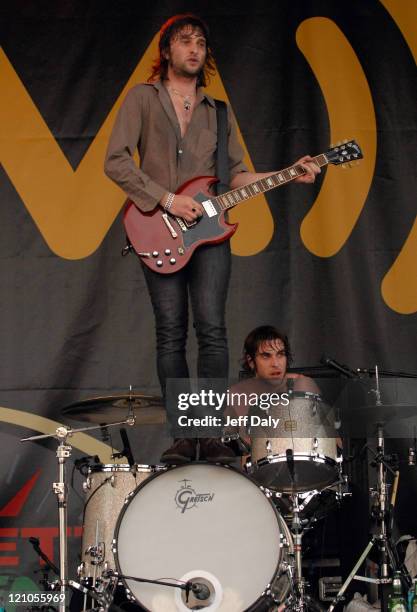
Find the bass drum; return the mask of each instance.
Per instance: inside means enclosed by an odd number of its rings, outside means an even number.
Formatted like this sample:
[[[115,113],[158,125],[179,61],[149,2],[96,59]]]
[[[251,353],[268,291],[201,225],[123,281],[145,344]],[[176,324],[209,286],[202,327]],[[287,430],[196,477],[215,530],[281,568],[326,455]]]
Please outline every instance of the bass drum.
[[[252,479],[231,467],[204,463],[195,463],[185,466],[174,467],[152,477],[142,484],[126,503],[117,523],[115,534],[115,561],[119,575],[161,580],[174,583],[189,581],[203,585],[204,597],[198,598],[191,593],[187,604],[184,590],[123,579],[127,592],[145,609],[152,612],[183,612],[190,610],[233,612],[268,610],[267,595],[272,591],[280,598],[284,598],[290,587],[286,572],[286,561],[291,535],[274,506]]]

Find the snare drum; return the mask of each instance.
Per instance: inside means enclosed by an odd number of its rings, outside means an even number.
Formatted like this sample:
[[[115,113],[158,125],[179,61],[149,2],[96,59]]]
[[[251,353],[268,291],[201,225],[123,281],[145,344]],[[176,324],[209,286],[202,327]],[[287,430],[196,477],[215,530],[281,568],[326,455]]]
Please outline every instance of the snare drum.
[[[88,476],[83,485],[86,495],[86,501],[84,509],[81,564],[79,572],[82,578],[98,578],[101,571],[109,569],[115,569],[114,557],[112,551],[112,543],[116,523],[126,497],[151,475],[158,471],[166,469],[162,466],[135,465],[131,467],[126,464],[101,464],[89,468]]]
[[[271,490],[290,493],[320,490],[336,482],[339,477],[336,440],[332,411],[316,393],[291,391],[288,406],[280,405],[269,409],[267,414],[279,418],[279,425],[275,430],[262,433],[266,437],[252,437],[252,445],[251,462],[247,464],[247,470],[258,483]]]
[[[204,586],[207,592],[206,598],[198,600],[191,594],[186,606],[185,591],[165,586],[124,580],[128,594],[147,610],[154,612],[183,612],[200,609],[207,611],[237,612],[252,610],[266,598],[267,592],[272,591],[276,599],[285,598],[289,588],[286,565],[292,543],[289,531],[273,504],[252,479],[231,467],[204,463],[193,464],[171,468],[150,478],[140,486],[126,502],[117,524],[115,535],[115,557],[118,574],[176,582],[189,580]]]

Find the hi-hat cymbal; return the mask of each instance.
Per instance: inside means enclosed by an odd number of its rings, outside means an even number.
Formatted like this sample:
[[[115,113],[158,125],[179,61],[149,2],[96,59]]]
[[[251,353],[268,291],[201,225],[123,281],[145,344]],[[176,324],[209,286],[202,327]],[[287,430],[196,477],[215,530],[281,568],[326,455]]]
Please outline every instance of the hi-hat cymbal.
[[[76,420],[99,424],[104,424],[121,420],[127,417],[129,413],[134,413],[135,417],[136,425],[155,424],[164,424],[166,421],[166,411],[165,411],[162,398],[158,396],[145,395],[132,393],[110,396],[94,397],[80,400],[69,405],[62,409],[62,415]]]

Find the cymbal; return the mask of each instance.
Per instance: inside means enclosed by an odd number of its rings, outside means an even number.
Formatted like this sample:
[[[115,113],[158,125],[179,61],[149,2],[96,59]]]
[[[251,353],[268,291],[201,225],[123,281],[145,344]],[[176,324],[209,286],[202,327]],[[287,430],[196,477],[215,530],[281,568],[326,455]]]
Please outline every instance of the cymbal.
[[[62,415],[76,420],[99,424],[104,424],[122,420],[127,417],[130,412],[134,412],[136,425],[159,424],[164,424],[166,421],[166,411],[165,411],[162,398],[158,396],[145,395],[144,394],[126,394],[107,396],[89,398],[75,402],[62,409]]]
[[[348,419],[357,418],[363,419],[368,423],[372,422],[377,423],[381,422],[385,423],[413,417],[413,416],[417,418],[417,405],[411,404],[405,404],[400,403],[396,404],[366,405],[363,406],[356,407],[348,411],[347,415]]]

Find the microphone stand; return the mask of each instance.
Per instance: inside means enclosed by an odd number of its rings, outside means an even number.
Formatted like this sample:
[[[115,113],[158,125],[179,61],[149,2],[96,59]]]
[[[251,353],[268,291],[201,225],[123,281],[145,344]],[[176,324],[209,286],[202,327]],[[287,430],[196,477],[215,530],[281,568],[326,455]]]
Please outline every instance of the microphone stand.
[[[59,577],[59,569],[48,557],[40,548],[40,543],[39,539],[34,537],[29,537],[29,541],[32,545],[34,550],[38,555],[45,563],[47,568],[51,569]]]
[[[153,584],[161,586],[165,586],[173,588],[177,588],[185,591],[186,601],[188,603],[190,592],[193,592],[199,600],[208,599],[210,594],[207,590],[207,597],[204,588],[203,590],[204,585],[190,581],[183,583],[178,583],[166,582],[165,580],[149,579],[138,577],[125,575],[113,572],[113,570],[108,570],[106,573],[106,577],[112,576],[116,576],[118,579],[129,580],[141,583]]]

